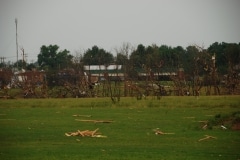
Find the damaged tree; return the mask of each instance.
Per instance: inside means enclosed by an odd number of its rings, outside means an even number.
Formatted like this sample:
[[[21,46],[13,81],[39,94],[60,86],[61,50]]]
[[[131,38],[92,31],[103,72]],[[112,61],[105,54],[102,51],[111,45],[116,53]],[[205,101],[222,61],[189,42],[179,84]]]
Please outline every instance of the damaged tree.
[[[5,98],[9,98],[10,97],[9,92],[9,90],[12,84],[12,79],[13,73],[10,69],[4,68],[2,69],[0,69],[0,89],[1,97]]]

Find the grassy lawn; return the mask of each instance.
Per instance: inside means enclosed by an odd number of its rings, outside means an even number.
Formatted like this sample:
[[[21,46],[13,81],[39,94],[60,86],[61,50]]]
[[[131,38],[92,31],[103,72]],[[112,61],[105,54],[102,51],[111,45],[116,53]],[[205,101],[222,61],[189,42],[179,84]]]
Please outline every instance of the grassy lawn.
[[[112,104],[110,98],[63,99],[22,99],[0,100],[0,160],[14,159],[49,160],[59,159],[63,160],[96,159],[112,160],[137,159],[168,159],[166,160],[185,159],[205,160],[208,159],[223,159],[240,160],[240,131],[234,131],[229,128],[225,130],[218,127],[204,130],[200,127],[199,121],[204,121],[212,119],[216,114],[229,114],[233,112],[240,111],[240,96],[204,96],[199,98],[193,97],[172,97],[163,97],[160,101],[150,98],[138,101],[134,98],[121,98],[120,102],[116,104]],[[99,132],[108,138],[76,137],[69,137],[65,136],[65,132],[73,132],[79,130],[93,130],[99,127]],[[76,121],[76,119],[93,120],[113,120],[113,123],[97,123]],[[154,129],[157,128],[164,132],[175,133],[167,135],[155,135]],[[205,135],[210,135],[216,137],[216,139],[198,140],[205,137]],[[72,115],[91,115],[91,117],[85,117],[83,116],[75,117]]]

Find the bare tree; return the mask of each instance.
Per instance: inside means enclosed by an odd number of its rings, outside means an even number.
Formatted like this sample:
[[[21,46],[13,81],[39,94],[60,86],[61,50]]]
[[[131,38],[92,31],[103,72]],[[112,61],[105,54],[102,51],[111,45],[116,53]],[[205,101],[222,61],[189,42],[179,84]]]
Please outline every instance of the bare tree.
[[[85,50],[84,49],[80,49],[75,51],[75,56],[73,58],[73,64],[75,65],[75,69],[78,70],[83,71],[83,64],[84,66],[82,59],[83,61],[83,55],[85,52]]]

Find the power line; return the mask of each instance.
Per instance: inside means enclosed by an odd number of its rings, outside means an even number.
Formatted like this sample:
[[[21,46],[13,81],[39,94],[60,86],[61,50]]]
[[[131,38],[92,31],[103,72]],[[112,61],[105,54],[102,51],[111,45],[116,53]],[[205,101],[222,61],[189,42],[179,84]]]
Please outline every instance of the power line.
[[[11,56],[9,57],[5,57],[6,59],[15,58],[17,57],[15,56]]]

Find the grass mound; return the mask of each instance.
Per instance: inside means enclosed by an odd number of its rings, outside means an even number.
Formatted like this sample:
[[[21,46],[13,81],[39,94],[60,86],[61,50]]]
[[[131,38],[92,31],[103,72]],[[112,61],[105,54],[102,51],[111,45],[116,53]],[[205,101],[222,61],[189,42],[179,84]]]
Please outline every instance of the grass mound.
[[[218,114],[214,116],[214,118],[209,120],[207,125],[209,129],[217,128],[228,129],[236,130],[240,130],[240,111],[235,111],[237,112],[234,112],[230,114]]]

